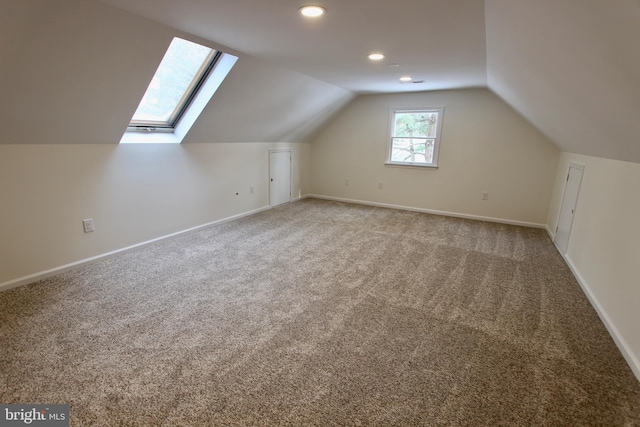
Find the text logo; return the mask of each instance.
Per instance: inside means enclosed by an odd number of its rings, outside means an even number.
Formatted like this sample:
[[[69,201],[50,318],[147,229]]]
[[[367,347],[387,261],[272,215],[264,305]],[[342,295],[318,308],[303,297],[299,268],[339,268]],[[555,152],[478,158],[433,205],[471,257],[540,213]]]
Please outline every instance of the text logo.
[[[30,426],[45,427],[69,427],[69,404],[53,404],[49,405],[35,404],[0,404],[0,427]]]

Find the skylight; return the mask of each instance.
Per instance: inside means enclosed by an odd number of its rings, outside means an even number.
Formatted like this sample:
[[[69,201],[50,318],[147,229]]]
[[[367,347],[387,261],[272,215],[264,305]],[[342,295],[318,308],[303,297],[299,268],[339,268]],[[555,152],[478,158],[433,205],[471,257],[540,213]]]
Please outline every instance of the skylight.
[[[147,142],[181,142],[184,137],[237,60],[235,56],[223,53],[208,47],[176,37],[172,41],[155,73],[120,142],[124,143]]]
[[[179,38],[174,38],[150,83],[130,123],[129,127],[173,127],[195,92],[211,67],[216,57],[217,51],[207,47]]]

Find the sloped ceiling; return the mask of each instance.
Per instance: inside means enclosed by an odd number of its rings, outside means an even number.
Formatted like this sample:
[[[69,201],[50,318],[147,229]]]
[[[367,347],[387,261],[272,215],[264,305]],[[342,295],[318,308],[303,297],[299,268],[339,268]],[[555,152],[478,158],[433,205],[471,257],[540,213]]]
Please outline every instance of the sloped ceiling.
[[[165,23],[226,44],[239,50],[357,93],[444,89],[486,85],[565,151],[640,163],[640,83],[640,0],[396,0],[316,0],[328,9],[326,18],[313,24],[299,20],[295,11],[305,0],[238,0],[234,1],[104,0],[109,3]],[[384,62],[400,63],[401,67],[394,69],[370,64],[363,58],[368,52],[379,50],[388,55]],[[396,80],[401,73],[426,80],[424,85],[400,86]]]
[[[640,0],[486,0],[486,23],[488,87],[502,98],[550,138],[563,151],[640,163]]]
[[[328,10],[320,21],[303,20],[296,11],[305,0],[0,0],[0,125],[4,130],[0,143],[117,143],[172,36],[181,35],[240,56],[240,60],[184,141],[209,142],[308,140],[358,93],[394,92],[487,86],[565,151],[640,163],[640,0],[316,0]],[[388,55],[381,63],[371,63],[365,55],[378,50]],[[398,77],[407,73],[424,84],[399,84]]]
[[[183,142],[307,142],[332,117],[355,96],[352,92],[209,41],[93,0],[0,0],[0,126],[3,130],[0,139],[1,144],[67,144],[118,143],[150,80],[174,36],[185,37],[238,56],[238,62],[205,109]]]
[[[101,0],[107,3],[196,35],[225,45],[242,52],[357,93],[418,91],[486,86],[484,0],[243,0]],[[327,13],[321,18],[313,20],[303,18],[298,12],[299,7],[310,3],[325,6]],[[370,52],[383,52],[386,56],[384,61],[373,63],[366,58]],[[407,74],[423,84],[400,84],[398,78]],[[388,63],[396,63],[399,67],[388,67]]]

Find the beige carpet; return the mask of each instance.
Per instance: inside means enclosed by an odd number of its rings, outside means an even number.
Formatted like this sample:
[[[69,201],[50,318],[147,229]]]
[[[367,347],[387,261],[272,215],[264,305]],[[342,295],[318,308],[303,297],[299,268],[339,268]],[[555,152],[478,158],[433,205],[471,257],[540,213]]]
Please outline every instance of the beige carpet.
[[[70,403],[72,425],[164,425],[470,425],[621,426],[640,425],[640,386],[545,232],[541,230],[309,199],[151,245],[37,283],[0,293],[0,403]]]

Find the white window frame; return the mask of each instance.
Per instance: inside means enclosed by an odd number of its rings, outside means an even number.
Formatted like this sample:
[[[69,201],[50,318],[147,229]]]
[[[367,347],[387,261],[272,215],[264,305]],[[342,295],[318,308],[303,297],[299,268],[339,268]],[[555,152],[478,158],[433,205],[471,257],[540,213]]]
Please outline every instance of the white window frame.
[[[419,108],[395,108],[390,110],[389,131],[389,136],[387,144],[387,160],[384,165],[396,166],[419,167],[434,168],[438,168],[438,160],[440,140],[444,107],[421,107]],[[395,127],[395,115],[398,113],[409,113],[411,112],[425,112],[429,113],[434,112],[438,113],[438,120],[436,124],[436,128],[435,137],[431,138],[412,138],[417,139],[434,140],[433,158],[431,163],[419,162],[408,162],[392,161],[392,151],[394,138],[401,138],[394,135]]]
[[[213,67],[199,89],[190,102],[173,128],[164,129],[160,131],[144,132],[127,128],[119,143],[181,143],[188,132],[226,77],[238,59],[238,57],[225,53],[221,52]]]

